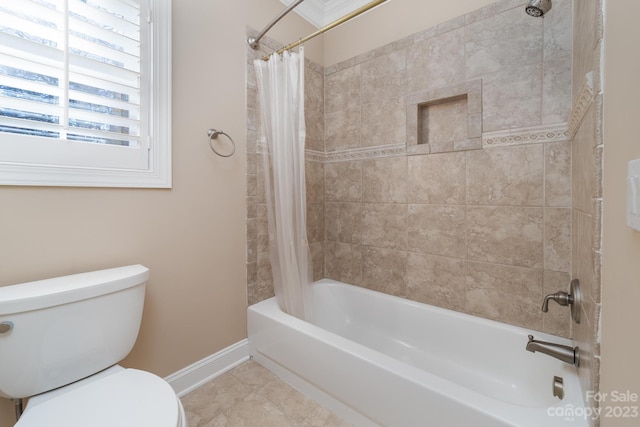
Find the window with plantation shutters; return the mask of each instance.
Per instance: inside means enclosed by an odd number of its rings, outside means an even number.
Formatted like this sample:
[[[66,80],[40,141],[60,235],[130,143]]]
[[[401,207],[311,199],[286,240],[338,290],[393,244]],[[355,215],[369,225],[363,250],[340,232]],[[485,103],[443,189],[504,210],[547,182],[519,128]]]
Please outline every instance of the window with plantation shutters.
[[[0,0],[0,184],[156,187],[169,187],[170,181],[170,1],[160,0]]]

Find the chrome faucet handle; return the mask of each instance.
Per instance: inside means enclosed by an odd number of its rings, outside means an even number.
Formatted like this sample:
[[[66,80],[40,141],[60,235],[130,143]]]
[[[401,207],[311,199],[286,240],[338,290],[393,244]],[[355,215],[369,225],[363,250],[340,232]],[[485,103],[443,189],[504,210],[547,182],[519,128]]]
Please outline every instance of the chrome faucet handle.
[[[542,306],[542,311],[546,313],[548,310],[549,301],[552,300],[562,306],[571,306],[571,316],[574,321],[579,324],[581,319],[581,302],[582,298],[578,279],[574,279],[571,281],[569,293],[562,291],[551,294],[545,296]]]
[[[573,296],[565,291],[560,291],[555,293],[545,296],[542,307],[542,312],[548,312],[548,308],[549,300],[552,300],[562,306],[566,306],[572,304],[573,304],[574,300]]]

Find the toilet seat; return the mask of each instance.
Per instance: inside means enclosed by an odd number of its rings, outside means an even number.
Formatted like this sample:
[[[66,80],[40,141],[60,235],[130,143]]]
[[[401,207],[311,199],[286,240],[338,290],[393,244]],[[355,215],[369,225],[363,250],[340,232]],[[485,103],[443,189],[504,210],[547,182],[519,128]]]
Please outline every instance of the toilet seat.
[[[134,369],[124,369],[120,368],[113,373],[96,379],[89,378],[68,386],[70,391],[65,391],[65,387],[49,393],[56,393],[53,397],[46,396],[48,393],[32,398],[23,415],[14,427],[116,427],[180,427],[186,424],[180,402],[171,386],[161,378],[147,372]]]

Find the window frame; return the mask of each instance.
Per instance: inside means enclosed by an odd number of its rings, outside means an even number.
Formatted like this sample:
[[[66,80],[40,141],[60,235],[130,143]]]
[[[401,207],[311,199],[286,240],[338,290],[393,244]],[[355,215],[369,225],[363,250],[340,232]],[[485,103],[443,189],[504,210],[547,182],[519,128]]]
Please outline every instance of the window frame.
[[[172,188],[171,169],[171,72],[171,0],[139,0],[148,3],[149,16],[139,18],[150,21],[149,29],[151,37],[152,59],[150,80],[143,82],[149,86],[150,109],[149,120],[149,132],[141,138],[140,149],[148,148],[148,164],[146,169],[133,169],[125,167],[104,167],[91,162],[91,158],[103,155],[118,157],[118,151],[127,148],[105,144],[95,144],[63,140],[52,140],[52,146],[63,144],[74,149],[74,156],[84,157],[88,160],[80,165],[67,165],[42,162],[47,156],[46,151],[31,150],[38,144],[30,145],[28,149],[32,153],[25,153],[29,161],[23,155],[21,159],[15,160],[0,159],[0,185],[25,186],[119,187],[140,188]],[[20,140],[11,136],[8,144],[16,144]],[[149,44],[141,46],[149,49]]]

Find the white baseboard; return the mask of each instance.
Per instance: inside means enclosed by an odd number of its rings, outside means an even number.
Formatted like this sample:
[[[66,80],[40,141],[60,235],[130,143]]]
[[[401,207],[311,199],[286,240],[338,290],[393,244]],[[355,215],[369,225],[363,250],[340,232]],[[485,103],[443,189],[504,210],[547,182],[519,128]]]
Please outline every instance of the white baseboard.
[[[220,351],[174,373],[164,378],[172,387],[180,398],[181,397],[236,366],[244,362],[249,359],[249,350],[248,339],[244,339]]]

